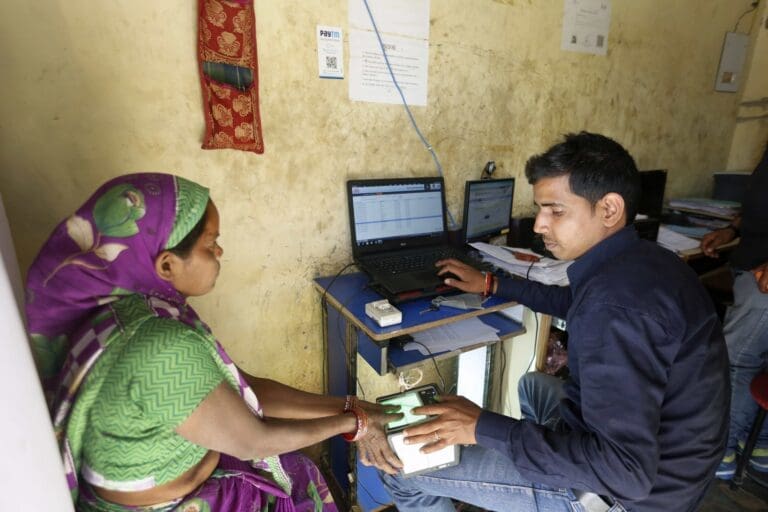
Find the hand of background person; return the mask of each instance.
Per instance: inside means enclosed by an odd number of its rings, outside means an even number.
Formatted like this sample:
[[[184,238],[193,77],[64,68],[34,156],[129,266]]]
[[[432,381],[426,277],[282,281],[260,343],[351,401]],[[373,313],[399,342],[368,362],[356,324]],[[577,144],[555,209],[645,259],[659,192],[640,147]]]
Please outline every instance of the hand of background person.
[[[405,444],[427,443],[421,450],[425,453],[430,453],[454,444],[476,444],[475,429],[482,409],[466,398],[459,396],[441,395],[439,403],[413,408],[413,414],[436,415],[437,417],[429,421],[405,429]]]
[[[759,291],[763,293],[768,293],[768,261],[752,269],[751,271],[755,276],[757,283]]]
[[[473,293],[483,293],[485,288],[485,276],[478,270],[470,266],[455,259],[446,259],[435,262],[438,269],[438,276],[445,276],[444,284],[455,287],[463,291]],[[452,274],[456,277],[448,277],[448,274]]]
[[[716,249],[721,246],[735,239],[736,235],[733,229],[727,228],[719,229],[706,234],[702,239],[700,246],[704,254],[709,257],[717,257]]]
[[[381,405],[368,402],[361,401],[357,403],[368,415],[369,420],[368,433],[361,439],[357,443],[358,450],[361,463],[367,466],[373,466],[389,474],[396,474],[403,465],[388,443],[384,427],[387,423],[403,418],[403,413],[392,414]]]

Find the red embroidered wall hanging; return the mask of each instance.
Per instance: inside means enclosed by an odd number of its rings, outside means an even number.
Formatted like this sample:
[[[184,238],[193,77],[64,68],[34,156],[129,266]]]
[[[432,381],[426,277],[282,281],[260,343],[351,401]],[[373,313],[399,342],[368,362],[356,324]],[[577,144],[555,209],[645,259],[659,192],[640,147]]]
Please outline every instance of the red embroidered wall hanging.
[[[259,111],[255,17],[253,1],[199,0],[198,55],[206,127],[202,148],[207,149],[236,149],[260,153],[264,152]]]

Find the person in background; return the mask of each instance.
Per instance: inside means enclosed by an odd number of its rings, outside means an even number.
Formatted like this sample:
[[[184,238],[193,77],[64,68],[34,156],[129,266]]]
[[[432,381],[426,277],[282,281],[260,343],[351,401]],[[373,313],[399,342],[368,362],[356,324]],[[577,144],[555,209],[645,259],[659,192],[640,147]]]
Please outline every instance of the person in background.
[[[737,464],[737,454],[744,444],[759,407],[752,398],[749,387],[753,378],[768,367],[768,271],[768,211],[766,199],[768,192],[768,143],[762,158],[748,180],[740,215],[726,228],[713,231],[702,238],[701,247],[706,256],[717,257],[717,248],[739,237],[739,242],[731,254],[730,261],[734,278],[733,291],[734,303],[727,309],[724,320],[724,330],[730,361],[730,372],[732,387],[729,436],[725,455],[716,473],[718,478],[729,480],[733,477]],[[761,432],[749,463],[753,469],[768,475],[768,421]]]
[[[361,453],[394,472],[399,462],[385,443],[381,425],[398,417],[384,413],[380,406],[347,398],[314,395],[240,371],[186,300],[210,292],[217,281],[223,250],[219,244],[219,213],[206,188],[175,175],[142,173],[118,177],[101,186],[77,212],[58,225],[42,248],[28,273],[26,312],[36,360],[52,410],[55,430],[60,441],[70,489],[78,511],[322,511],[337,511],[322,475],[309,459],[296,451],[339,434],[361,443]]]
[[[441,274],[455,274],[444,282],[467,292],[493,294],[521,302],[533,310],[567,319],[570,377],[565,381],[535,371],[524,376],[518,385],[524,419],[518,420],[481,409],[463,397],[445,396],[440,403],[415,409],[413,413],[435,415],[437,419],[405,429],[406,438],[429,452],[454,444],[465,444],[458,466],[407,478],[382,473],[382,478],[400,511],[452,512],[451,498],[499,511],[695,511],[705,494],[725,450],[729,399],[728,362],[721,326],[712,303],[694,272],[674,254],[638,236],[632,224],[638,203],[639,175],[633,159],[617,141],[594,133],[567,134],[564,140],[526,162],[526,171],[538,209],[534,229],[557,259],[575,259],[568,269],[569,287],[549,286],[523,279],[505,279],[482,273],[453,259],[438,262]]]

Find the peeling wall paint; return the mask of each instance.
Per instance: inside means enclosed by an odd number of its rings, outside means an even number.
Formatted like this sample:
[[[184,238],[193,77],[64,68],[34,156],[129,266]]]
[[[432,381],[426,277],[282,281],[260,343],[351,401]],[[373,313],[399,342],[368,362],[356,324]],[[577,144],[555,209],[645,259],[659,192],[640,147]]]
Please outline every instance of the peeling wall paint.
[[[248,370],[310,390],[320,389],[322,354],[321,316],[313,276],[334,274],[350,260],[344,181],[353,177],[434,175],[434,165],[399,106],[350,102],[347,80],[318,80],[314,30],[317,23],[347,28],[347,0],[306,0],[256,1],[261,107],[266,153],[261,155],[231,151],[201,151],[203,122],[197,73],[195,1],[116,0],[111,2],[6,0],[0,4],[0,60],[4,93],[0,103],[0,184],[22,269],[26,269],[53,225],[73,210],[102,180],[130,171],[172,171],[209,186],[222,215],[223,270],[215,291],[193,302],[238,363]],[[634,154],[640,167],[669,169],[669,195],[706,194],[711,188],[711,172],[728,168],[740,95],[716,93],[712,88],[724,35],[749,3],[714,0],[614,0],[607,57],[559,51],[563,1],[432,0],[428,106],[412,109],[417,122],[438,153],[445,172],[450,210],[459,220],[464,180],[478,178],[485,161],[496,160],[499,175],[518,177],[514,215],[532,213],[532,194],[522,175],[526,158],[547,148],[561,133],[586,129],[614,136]],[[767,66],[750,74],[750,83],[763,92]],[[755,40],[765,49],[765,36]]]

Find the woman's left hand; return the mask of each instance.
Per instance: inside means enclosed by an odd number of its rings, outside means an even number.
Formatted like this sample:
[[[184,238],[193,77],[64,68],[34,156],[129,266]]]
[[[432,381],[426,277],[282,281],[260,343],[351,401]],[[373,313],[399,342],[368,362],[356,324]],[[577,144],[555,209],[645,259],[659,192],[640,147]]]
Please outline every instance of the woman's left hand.
[[[373,466],[389,474],[396,474],[403,465],[389,445],[384,428],[387,423],[400,419],[403,415],[399,413],[391,414],[382,405],[361,401],[357,405],[364,409],[369,418],[368,433],[357,442],[360,460],[365,466]]]

